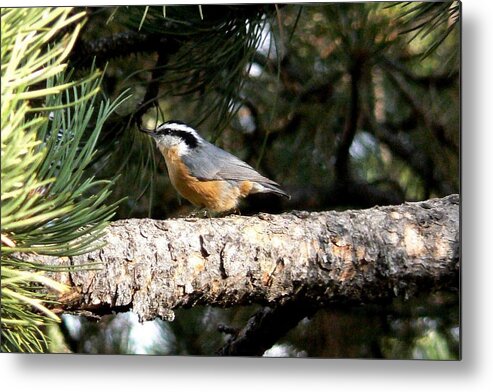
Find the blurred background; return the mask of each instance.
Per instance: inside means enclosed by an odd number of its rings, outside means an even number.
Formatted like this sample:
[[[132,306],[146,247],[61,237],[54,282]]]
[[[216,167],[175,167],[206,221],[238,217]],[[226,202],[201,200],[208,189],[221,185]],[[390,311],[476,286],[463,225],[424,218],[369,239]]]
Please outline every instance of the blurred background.
[[[164,161],[149,138],[137,131],[136,123],[140,118],[148,128],[170,119],[185,121],[197,129],[203,137],[243,159],[268,177],[274,179],[292,196],[290,200],[252,196],[241,208],[244,215],[265,211],[275,213],[296,209],[308,211],[358,209],[443,196],[460,191],[460,10],[459,2],[427,3],[368,2],[363,3],[219,5],[187,6],[139,6],[86,8],[88,17],[69,59],[76,72],[86,72],[94,57],[97,65],[106,69],[102,87],[105,95],[114,99],[124,91],[130,96],[106,124],[99,141],[99,156],[90,169],[97,178],[117,178],[110,201],[121,201],[114,219],[143,218],[163,219],[187,215],[193,208],[175,192],[168,179]],[[457,359],[460,355],[460,294],[454,291],[429,294],[407,300],[397,299],[389,303],[325,308],[303,321],[263,355],[295,357]],[[253,306],[234,309],[200,308],[176,310],[176,320],[139,323],[131,313],[107,316],[97,321],[65,314],[61,328],[53,327],[51,352],[214,355],[229,337],[217,330],[220,324],[240,329],[259,307]]]

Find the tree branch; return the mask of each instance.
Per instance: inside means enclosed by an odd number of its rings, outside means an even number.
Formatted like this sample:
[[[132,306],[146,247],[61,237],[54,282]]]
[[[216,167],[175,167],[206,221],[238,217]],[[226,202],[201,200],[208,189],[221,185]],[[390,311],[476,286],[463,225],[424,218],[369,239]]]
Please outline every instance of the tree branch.
[[[160,82],[165,72],[165,67],[168,61],[169,56],[168,53],[162,51],[158,51],[158,57],[156,61],[156,64],[152,71],[151,75],[151,79],[148,84],[145,95],[140,105],[136,111],[135,116],[135,120],[140,129],[142,126],[142,118],[149,108],[154,105],[157,105],[157,100],[159,93]]]
[[[265,351],[271,347],[283,336],[297,325],[303,318],[312,316],[318,308],[315,304],[309,304],[295,300],[274,308],[266,307],[255,313],[249,320],[243,329],[234,333],[230,340],[222,347],[216,353],[222,356],[261,356]]]
[[[350,155],[349,150],[356,134],[360,112],[359,91],[359,83],[361,76],[361,69],[362,65],[360,60],[354,59],[349,71],[350,79],[350,94],[346,118],[344,129],[340,138],[335,154],[335,161],[334,165],[337,181],[341,182],[348,181],[351,174],[349,168]]]
[[[393,71],[382,68],[387,71],[386,73],[391,83],[400,91],[403,98],[409,105],[415,115],[422,120],[425,126],[433,135],[440,144],[446,147],[455,153],[459,152],[459,146],[454,143],[446,134],[445,127],[431,116],[428,110],[425,109],[416,95],[412,93],[405,83],[399,76],[395,75]]]
[[[184,218],[164,221],[130,219],[115,222],[107,229],[106,244],[102,249],[69,259],[72,265],[99,262],[101,269],[54,273],[55,278],[72,286],[75,293],[62,304],[65,311],[89,311],[97,314],[133,310],[143,321],[159,317],[172,319],[172,309],[202,304],[227,307],[254,303],[276,305],[296,300],[320,306],[331,303],[353,303],[372,302],[397,296],[411,296],[418,292],[458,288],[459,260],[459,196],[452,195],[442,199],[355,211],[335,212],[295,212],[278,215],[261,214],[253,217],[235,216],[213,219]],[[57,265],[66,264],[66,259],[34,255],[19,255],[26,260],[35,260]]]
[[[127,57],[132,54],[160,52],[170,55],[177,52],[180,47],[186,42],[196,38],[196,33],[200,34],[200,30],[193,32],[188,31],[184,35],[183,25],[164,18],[159,22],[159,32],[152,33],[129,31],[120,32],[109,36],[91,40],[78,40],[71,53],[71,60],[79,67],[86,67],[91,65],[95,56],[97,66],[103,66],[107,62],[113,59]],[[235,19],[247,21],[251,18],[259,18],[264,14],[272,13],[275,9],[274,5],[268,4],[249,4],[247,5],[233,5],[229,6],[219,5],[211,5],[203,6],[204,18],[200,22],[202,27],[210,28],[215,25],[219,25]]]
[[[72,62],[79,67],[85,67],[90,66],[95,57],[97,66],[103,66],[111,59],[127,57],[131,54],[146,53],[151,53],[159,51],[166,53],[176,53],[179,48],[180,43],[175,37],[171,37],[160,34],[152,34],[129,31],[114,34],[114,35],[100,38],[96,40],[78,40],[73,50],[70,58]]]
[[[459,72],[455,70],[439,74],[419,75],[415,74],[397,59],[393,59],[387,56],[382,56],[382,62],[394,70],[400,73],[408,80],[424,87],[434,87],[439,89],[451,87],[458,82]]]
[[[380,140],[387,145],[394,154],[404,160],[423,180],[428,194],[433,191],[437,191],[440,195],[453,193],[453,186],[447,182],[439,167],[435,165],[431,157],[430,157],[421,150],[412,145],[409,141],[405,139],[405,133],[393,132],[388,129],[382,124],[373,124],[369,121],[367,125]]]
[[[231,335],[230,339],[215,353],[219,355],[240,356],[256,356],[263,355],[267,349],[280,342],[281,338],[305,318],[311,319],[314,317],[318,318],[317,313],[321,309],[312,303],[297,301],[290,301],[274,308],[268,307],[259,310],[248,320],[244,328],[240,330],[219,324],[218,328],[220,332]],[[365,328],[381,328],[383,333],[387,330],[389,318],[401,318],[408,319],[417,315],[405,312],[413,307],[408,306],[403,309],[395,310],[392,301],[385,301],[372,308],[373,316],[368,319],[369,325]],[[340,328],[346,328],[344,321],[340,320],[341,313],[348,314],[348,306],[344,304],[332,304],[328,310],[334,318],[327,323],[328,319],[322,322],[332,335],[331,340],[338,339],[341,333]],[[367,342],[373,358],[385,358],[378,343],[378,338],[371,333]],[[432,303],[434,296],[430,296],[426,306],[427,312],[435,310],[443,316],[444,308],[450,305],[445,302]],[[335,343],[334,349],[344,356],[347,346],[345,341],[341,340],[340,343]],[[442,302],[444,300],[444,291],[439,293]],[[446,335],[446,325],[441,325]],[[447,296],[449,301],[451,297],[456,296]]]

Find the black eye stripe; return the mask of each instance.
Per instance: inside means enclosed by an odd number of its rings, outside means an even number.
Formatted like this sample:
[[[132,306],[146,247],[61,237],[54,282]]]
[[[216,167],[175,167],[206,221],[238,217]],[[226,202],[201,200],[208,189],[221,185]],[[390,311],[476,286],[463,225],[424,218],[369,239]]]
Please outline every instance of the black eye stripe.
[[[186,131],[167,128],[165,128],[156,132],[158,136],[159,135],[167,135],[180,137],[187,145],[188,147],[193,148],[197,147],[198,143],[198,141],[196,137],[192,134],[191,133]]]

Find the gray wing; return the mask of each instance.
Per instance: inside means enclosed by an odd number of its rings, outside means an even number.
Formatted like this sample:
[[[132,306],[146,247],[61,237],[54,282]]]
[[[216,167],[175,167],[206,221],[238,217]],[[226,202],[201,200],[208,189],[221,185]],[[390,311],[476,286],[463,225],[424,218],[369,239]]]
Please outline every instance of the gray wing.
[[[192,160],[189,155],[184,155],[183,159],[185,163],[190,169],[193,176],[203,180],[231,180],[238,181],[247,180],[258,183],[267,188],[266,190],[286,196],[288,196],[285,192],[280,189],[277,183],[261,175],[249,165],[233,155],[221,149],[210,143],[203,141],[194,151]]]

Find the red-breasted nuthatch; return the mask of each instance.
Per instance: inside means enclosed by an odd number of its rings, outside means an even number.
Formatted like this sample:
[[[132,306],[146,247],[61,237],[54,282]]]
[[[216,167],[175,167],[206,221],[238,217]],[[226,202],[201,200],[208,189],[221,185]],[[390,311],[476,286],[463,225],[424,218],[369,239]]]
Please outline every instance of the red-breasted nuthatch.
[[[204,139],[191,127],[181,121],[169,121],[160,125],[154,130],[149,130],[139,127],[140,130],[147,133],[153,137],[166,162],[170,181],[180,195],[196,206],[204,208],[214,212],[225,212],[237,209],[240,199],[254,193],[272,193],[289,198],[288,194],[281,189],[277,183],[263,176],[242,160],[210,143]]]

